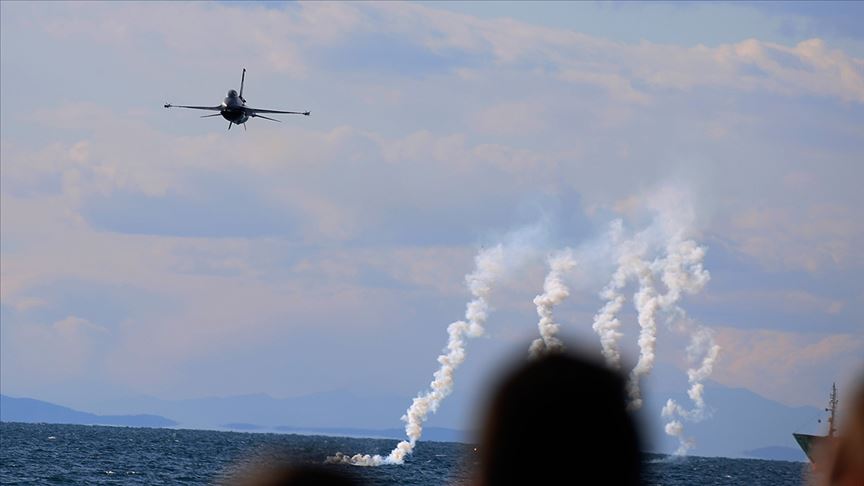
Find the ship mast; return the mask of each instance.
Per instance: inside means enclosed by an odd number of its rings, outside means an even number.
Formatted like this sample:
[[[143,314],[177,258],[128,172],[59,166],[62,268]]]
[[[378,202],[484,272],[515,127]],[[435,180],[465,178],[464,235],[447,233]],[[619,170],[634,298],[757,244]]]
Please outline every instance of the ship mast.
[[[832,383],[832,391],[830,397],[829,403],[830,407],[825,409],[826,412],[830,412],[829,420],[829,424],[828,437],[832,437],[836,436],[835,418],[836,408],[838,402],[836,392],[836,383]]]

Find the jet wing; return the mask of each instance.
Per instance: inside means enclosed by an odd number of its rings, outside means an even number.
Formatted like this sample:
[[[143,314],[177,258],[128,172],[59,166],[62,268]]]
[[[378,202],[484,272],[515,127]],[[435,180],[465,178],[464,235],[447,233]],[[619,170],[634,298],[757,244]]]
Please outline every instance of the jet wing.
[[[243,108],[247,114],[251,115],[259,113],[284,114],[298,114],[307,116],[311,115],[309,111],[304,112],[290,111],[281,111],[273,110],[259,109],[248,107]]]
[[[248,116],[251,117],[263,118],[264,119],[277,122],[281,122],[282,121],[274,118],[266,117],[266,116],[254,113],[248,113]]]
[[[219,111],[223,110],[221,105],[209,107],[207,106],[197,106],[179,105],[165,104],[164,107],[166,108],[170,108],[174,107],[181,108],[195,109],[202,110]]]

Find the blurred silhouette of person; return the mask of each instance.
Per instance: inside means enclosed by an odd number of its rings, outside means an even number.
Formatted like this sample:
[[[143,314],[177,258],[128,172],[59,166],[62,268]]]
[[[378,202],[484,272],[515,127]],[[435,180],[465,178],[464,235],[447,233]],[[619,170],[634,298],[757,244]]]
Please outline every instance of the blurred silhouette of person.
[[[479,444],[479,486],[496,486],[506,484],[579,484],[638,485],[641,480],[641,445],[636,424],[626,408],[626,393],[622,377],[604,366],[573,355],[556,353],[526,363],[510,373],[494,391],[484,421]]]
[[[847,403],[846,415],[839,429],[837,438],[833,440],[826,454],[826,464],[821,475],[817,475],[817,484],[823,484],[827,486],[864,486],[864,371],[859,375],[857,384]]]
[[[296,465],[284,464],[282,465],[253,465],[234,474],[221,484],[236,486],[359,486],[363,484],[359,479],[350,475],[342,468],[337,468],[318,465]]]

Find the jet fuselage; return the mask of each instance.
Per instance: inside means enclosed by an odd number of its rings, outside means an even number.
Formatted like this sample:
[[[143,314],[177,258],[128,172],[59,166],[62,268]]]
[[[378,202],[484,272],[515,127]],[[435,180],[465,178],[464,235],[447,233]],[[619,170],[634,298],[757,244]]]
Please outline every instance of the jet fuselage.
[[[263,109],[247,107],[243,92],[245,81],[245,75],[246,71],[244,67],[242,75],[239,94],[235,89],[230,89],[220,105],[212,106],[174,105],[166,103],[163,108],[171,108],[173,107],[208,111],[212,114],[202,116],[202,118],[216,117],[221,116],[229,122],[228,129],[230,130],[233,125],[243,125],[245,130],[245,123],[251,118],[255,117],[277,122],[282,122],[280,120],[263,115],[262,113],[271,114],[292,114],[309,116],[311,112],[290,111]]]
[[[246,105],[238,95],[236,91],[232,89],[224,99],[222,103],[221,114],[225,119],[236,124],[244,124],[249,118],[244,109],[242,108]]]

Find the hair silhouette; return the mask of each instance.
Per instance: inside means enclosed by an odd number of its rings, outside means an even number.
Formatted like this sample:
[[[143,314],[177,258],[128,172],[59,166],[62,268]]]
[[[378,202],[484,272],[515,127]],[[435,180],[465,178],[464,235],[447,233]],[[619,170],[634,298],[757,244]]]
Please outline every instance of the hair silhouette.
[[[292,465],[288,464],[278,465],[262,465],[245,468],[224,483],[239,486],[358,486],[363,484],[360,480],[346,472],[343,468],[339,469],[317,465]]]
[[[641,451],[637,427],[626,407],[626,396],[623,378],[605,367],[573,355],[553,354],[529,362],[518,368],[506,377],[493,394],[482,431],[479,448],[480,462],[480,486],[495,486],[505,484],[557,484],[580,483],[587,477],[595,484],[640,485],[641,471]]]
[[[833,486],[859,486],[864,485],[864,369],[858,376],[856,385],[846,402],[846,415],[838,431],[838,437],[827,444],[826,464],[824,468],[824,474],[820,477],[822,484]],[[822,469],[821,465],[817,465],[817,469]]]

